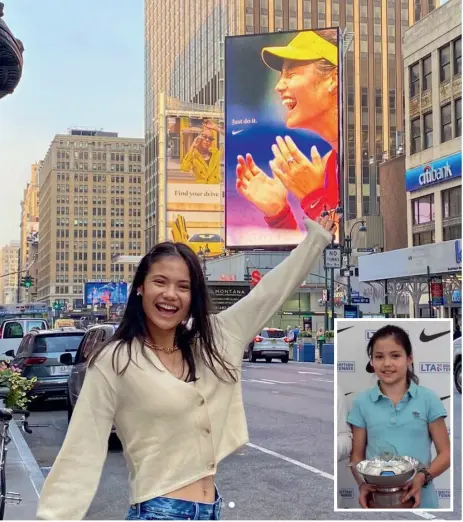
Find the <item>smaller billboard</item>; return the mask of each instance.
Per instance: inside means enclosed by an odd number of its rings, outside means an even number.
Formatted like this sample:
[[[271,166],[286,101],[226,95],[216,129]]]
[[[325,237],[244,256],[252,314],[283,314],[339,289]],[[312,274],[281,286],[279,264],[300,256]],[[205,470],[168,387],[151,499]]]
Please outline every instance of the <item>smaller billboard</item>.
[[[462,156],[460,151],[458,153],[448,156],[406,171],[405,178],[406,192],[412,192],[434,185],[460,178],[462,174]]]
[[[97,306],[126,304],[128,295],[126,282],[85,282],[84,297],[84,304],[87,306]]]

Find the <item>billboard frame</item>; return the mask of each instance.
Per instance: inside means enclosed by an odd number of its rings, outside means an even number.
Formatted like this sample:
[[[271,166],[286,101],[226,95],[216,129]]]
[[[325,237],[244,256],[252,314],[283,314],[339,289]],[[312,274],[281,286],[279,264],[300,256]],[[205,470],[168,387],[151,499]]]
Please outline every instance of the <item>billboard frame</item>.
[[[156,183],[158,191],[158,195],[156,205],[156,219],[155,217],[157,242],[169,241],[167,231],[167,191],[168,173],[167,140],[166,140],[168,117],[196,119],[212,119],[225,121],[223,112],[191,109],[173,109],[167,107],[166,95],[161,92],[159,96],[158,127],[159,146],[158,161],[158,174]],[[226,145],[224,140],[224,151]]]
[[[341,64],[344,58],[342,50],[343,44],[343,34],[340,26],[309,29],[278,31],[271,33],[259,33],[240,35],[226,35],[224,41],[224,72],[223,76],[224,84],[224,115],[223,113],[225,131],[224,148],[224,191],[225,195],[224,210],[225,221],[224,225],[225,233],[225,249],[233,252],[258,250],[263,251],[287,252],[293,250],[298,244],[278,245],[262,245],[256,246],[246,245],[232,246],[228,244],[227,225],[228,204],[227,191],[227,155],[226,150],[228,93],[227,84],[227,68],[228,42],[234,39],[255,38],[259,36],[265,36],[273,34],[283,35],[288,34],[299,34],[303,32],[316,32],[330,30],[335,30],[337,33],[338,49],[338,91],[337,95],[338,101],[338,201],[343,207],[345,214],[344,192],[345,188],[344,172],[340,169],[344,167],[344,158],[341,162],[341,150],[344,155],[344,140],[342,136],[343,132],[344,116],[340,115],[344,108],[344,78],[341,78],[341,74],[344,75],[344,68]],[[342,224],[344,218],[339,219],[339,244],[343,242],[344,232]]]

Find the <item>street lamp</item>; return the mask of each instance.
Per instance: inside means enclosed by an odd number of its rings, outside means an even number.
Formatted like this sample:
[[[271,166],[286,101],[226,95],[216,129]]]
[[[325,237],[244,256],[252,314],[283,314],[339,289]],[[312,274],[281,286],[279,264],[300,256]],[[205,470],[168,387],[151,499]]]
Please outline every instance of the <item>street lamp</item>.
[[[354,223],[351,228],[349,234],[345,236],[345,245],[344,250],[347,255],[347,302],[350,306],[351,302],[352,292],[351,286],[350,256],[352,252],[352,235],[354,228],[360,223],[359,232],[366,232],[367,228],[364,220],[359,220]]]

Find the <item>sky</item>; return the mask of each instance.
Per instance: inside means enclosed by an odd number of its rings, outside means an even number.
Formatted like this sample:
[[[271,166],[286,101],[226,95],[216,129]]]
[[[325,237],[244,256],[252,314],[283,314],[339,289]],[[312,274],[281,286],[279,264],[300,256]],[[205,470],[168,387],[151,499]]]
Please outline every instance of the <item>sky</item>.
[[[31,164],[44,158],[55,134],[62,133],[73,127],[86,127],[118,132],[119,136],[143,138],[144,132],[144,41],[143,0],[8,0],[3,0],[5,6],[3,19],[16,37],[22,41],[25,46],[23,76],[14,93],[0,99],[0,247],[12,240],[19,239],[20,207],[24,189],[30,178]]]

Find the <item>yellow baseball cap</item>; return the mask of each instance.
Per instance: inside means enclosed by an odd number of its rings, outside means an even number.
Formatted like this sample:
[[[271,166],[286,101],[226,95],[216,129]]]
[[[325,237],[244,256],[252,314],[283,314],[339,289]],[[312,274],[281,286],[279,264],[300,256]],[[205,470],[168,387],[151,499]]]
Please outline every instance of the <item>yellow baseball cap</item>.
[[[284,60],[307,61],[325,59],[334,65],[338,65],[338,48],[333,44],[322,37],[313,31],[302,31],[286,46],[282,46],[266,47],[262,49],[262,59],[266,65],[270,68],[278,71],[282,70]]]

